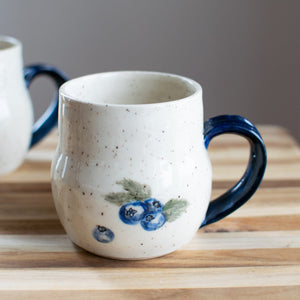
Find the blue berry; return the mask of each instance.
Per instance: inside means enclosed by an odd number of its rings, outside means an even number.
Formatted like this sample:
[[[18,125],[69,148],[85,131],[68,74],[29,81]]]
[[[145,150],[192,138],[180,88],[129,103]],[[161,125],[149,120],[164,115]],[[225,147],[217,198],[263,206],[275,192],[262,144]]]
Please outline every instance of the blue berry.
[[[129,202],[125,204],[120,208],[119,212],[119,216],[121,220],[125,223],[130,225],[134,225],[138,224],[143,217],[147,209],[147,207],[143,202],[137,201],[132,201],[134,202]]]
[[[160,228],[164,225],[166,221],[166,217],[164,213],[157,211],[159,212],[155,212],[147,213],[145,214],[141,221],[141,225],[144,229],[148,231],[152,231],[156,230]]]
[[[107,243],[111,242],[114,238],[114,234],[110,229],[103,226],[98,225],[94,228],[93,233],[93,237],[99,242],[103,243]]]
[[[144,202],[147,206],[147,211],[150,212],[159,212],[163,210],[164,205],[158,200],[154,198],[150,198],[144,201]]]

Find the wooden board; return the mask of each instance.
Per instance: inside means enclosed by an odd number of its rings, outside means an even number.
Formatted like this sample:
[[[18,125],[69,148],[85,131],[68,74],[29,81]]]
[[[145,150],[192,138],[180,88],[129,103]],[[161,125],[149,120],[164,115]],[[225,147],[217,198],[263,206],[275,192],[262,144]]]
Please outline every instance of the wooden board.
[[[180,299],[187,297],[194,299],[276,299],[300,299],[300,149],[295,141],[284,128],[273,126],[261,126],[260,130],[267,146],[268,156],[268,165],[264,181],[258,191],[248,203],[228,217],[199,231],[190,243],[176,252],[160,258],[141,261],[119,261],[102,258],[88,253],[74,245],[67,237],[57,217],[51,194],[50,181],[50,167],[57,140],[56,130],[44,141],[29,152],[23,165],[15,172],[9,175],[0,177],[0,299]],[[227,135],[213,140],[209,150],[213,168],[213,198],[222,193],[236,181],[242,174],[248,159],[249,151],[247,142],[237,136]]]

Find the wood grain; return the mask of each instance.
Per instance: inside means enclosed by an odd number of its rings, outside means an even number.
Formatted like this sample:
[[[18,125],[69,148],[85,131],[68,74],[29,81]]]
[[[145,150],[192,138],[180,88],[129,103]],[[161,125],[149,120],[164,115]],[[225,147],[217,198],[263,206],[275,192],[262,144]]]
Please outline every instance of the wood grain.
[[[151,300],[186,299],[207,299],[214,300],[233,299],[246,300],[250,299],[263,300],[270,299],[274,300],[291,299],[299,299],[300,287],[298,284],[293,286],[249,287],[235,288],[237,287],[223,288],[179,288],[159,289],[145,290],[141,289],[131,290],[85,290],[75,291],[71,290],[67,291],[46,290],[40,291],[5,291],[1,292],[1,299],[6,300],[22,299],[23,300],[40,300],[42,295],[43,299],[52,299],[63,300],[67,299],[78,300],[84,299],[93,300],[105,299],[110,300],[114,300],[118,299],[122,300],[135,299]]]
[[[150,290],[154,288],[160,289],[179,288],[193,288],[246,287],[267,286],[291,286],[298,285],[300,281],[300,266],[257,266],[259,267],[197,268],[133,268],[90,268],[28,269],[4,269],[0,270],[0,290],[18,290],[22,291],[55,289],[58,290],[82,290],[115,289],[130,290],[141,289]]]
[[[215,268],[248,266],[246,267],[261,266],[281,266],[294,265],[300,262],[300,248],[286,248],[284,249],[253,249],[249,250],[245,249],[241,250],[187,250],[189,251],[180,250],[175,254],[170,254],[160,258],[148,260],[136,261],[115,261],[111,259],[101,258],[86,252],[83,250],[75,252],[47,252],[37,251],[27,252],[23,251],[13,253],[13,260],[12,257],[12,251],[6,252],[0,252],[0,268],[59,268],[69,268],[67,269],[88,267],[93,268],[108,268],[112,269],[135,268],[180,268],[184,269],[195,268],[206,268],[211,267]],[[48,251],[52,251],[50,246]]]
[[[57,132],[53,131],[46,140],[36,146],[29,152],[23,165],[14,173],[0,177],[0,299],[174,299],[182,299],[186,297],[193,299],[300,299],[300,147],[284,128],[273,126],[261,126],[260,130],[267,146],[268,158],[268,165],[265,178],[257,192],[247,204],[226,218],[199,230],[191,242],[174,253],[155,259],[139,261],[121,261],[102,258],[89,253],[73,244],[66,235],[58,219],[51,194],[50,175],[50,168],[57,141]],[[234,135],[227,135],[213,140],[209,149],[214,174],[212,198],[217,197],[236,182],[244,172],[247,163],[249,152],[247,141]]]

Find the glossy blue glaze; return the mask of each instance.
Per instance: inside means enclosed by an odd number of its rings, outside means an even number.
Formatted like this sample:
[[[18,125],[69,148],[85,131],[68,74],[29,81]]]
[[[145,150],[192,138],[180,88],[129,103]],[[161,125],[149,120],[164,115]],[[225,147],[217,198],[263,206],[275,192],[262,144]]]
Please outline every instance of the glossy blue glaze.
[[[54,67],[50,65],[37,64],[35,65],[31,65],[24,68],[24,77],[27,88],[28,88],[35,77],[42,75],[46,75],[52,78],[55,82],[57,89],[56,95],[47,109],[41,117],[37,120],[33,126],[32,138],[30,146],[31,147],[38,142],[57,124],[58,118],[58,89],[64,82],[68,80],[67,76],[61,71]]]
[[[260,184],[265,171],[267,160],[266,149],[260,134],[254,125],[249,121],[241,116],[231,115],[223,115],[212,118],[205,122],[204,127],[204,141],[206,149],[213,138],[218,135],[228,133],[241,135],[249,141],[250,147],[250,156],[247,168],[244,174],[238,183],[224,194],[220,196],[210,203],[204,220],[200,227],[202,227],[215,222],[225,217],[243,205],[254,193]]]

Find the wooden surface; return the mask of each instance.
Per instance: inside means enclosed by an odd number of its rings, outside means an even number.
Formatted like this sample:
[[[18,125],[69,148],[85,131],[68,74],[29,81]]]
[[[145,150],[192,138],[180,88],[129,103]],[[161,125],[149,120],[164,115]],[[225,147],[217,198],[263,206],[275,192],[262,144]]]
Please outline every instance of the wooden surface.
[[[261,126],[260,130],[267,146],[268,156],[268,165],[264,181],[254,197],[244,206],[228,217],[216,223],[201,229],[190,243],[181,249],[167,256],[155,259],[142,261],[120,261],[101,258],[88,253],[73,245],[66,235],[58,219],[52,200],[50,186],[50,166],[56,143],[56,132],[52,133],[45,141],[31,150],[21,168],[12,174],[0,178],[0,299],[170,299],[182,299],[186,297],[193,299],[248,299],[252,297],[256,299],[300,299],[300,150],[294,140],[282,127]],[[242,175],[248,158],[249,150],[247,142],[236,136],[228,135],[214,139],[209,150],[214,172],[213,198],[229,187]]]

